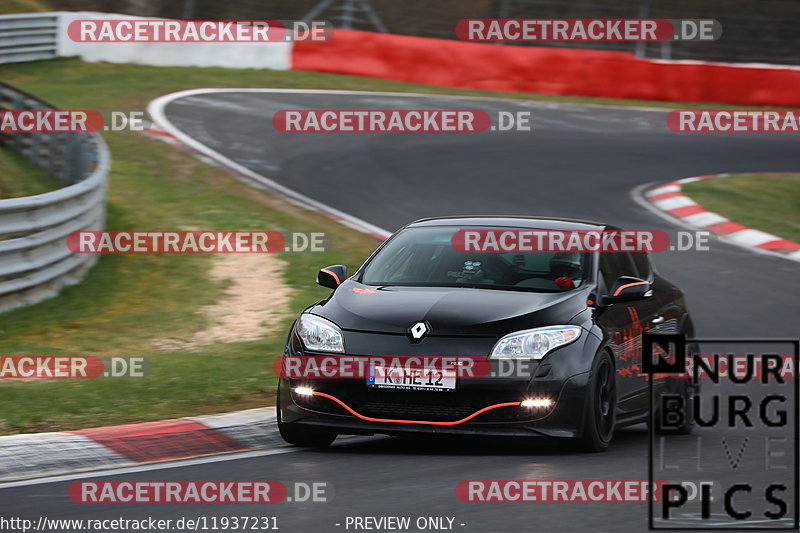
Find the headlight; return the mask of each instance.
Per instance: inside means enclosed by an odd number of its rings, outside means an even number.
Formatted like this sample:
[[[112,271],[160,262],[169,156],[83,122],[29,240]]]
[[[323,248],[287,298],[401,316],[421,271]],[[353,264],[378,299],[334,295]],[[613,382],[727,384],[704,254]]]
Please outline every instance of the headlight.
[[[314,351],[335,352],[344,353],[343,336],[340,328],[330,321],[315,315],[307,314],[302,314],[298,321],[297,328],[297,332],[305,348]]]
[[[515,332],[505,336],[496,343],[491,352],[490,358],[497,359],[541,359],[551,351],[574,341],[580,336],[581,328],[576,326],[560,325],[532,329]]]

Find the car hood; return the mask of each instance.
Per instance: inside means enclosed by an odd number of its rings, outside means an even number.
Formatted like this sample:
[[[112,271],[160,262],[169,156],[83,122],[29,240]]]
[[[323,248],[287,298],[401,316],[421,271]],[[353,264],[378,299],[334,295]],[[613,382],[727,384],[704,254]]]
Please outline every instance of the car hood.
[[[586,308],[587,288],[561,293],[539,293],[467,288],[391,287],[366,286],[352,280],[347,280],[337,288],[331,298],[312,307],[309,311],[332,321],[345,330],[400,334],[406,334],[411,325],[420,321],[427,321],[431,328],[430,336],[501,336],[514,331],[550,325],[567,324],[577,314]]]

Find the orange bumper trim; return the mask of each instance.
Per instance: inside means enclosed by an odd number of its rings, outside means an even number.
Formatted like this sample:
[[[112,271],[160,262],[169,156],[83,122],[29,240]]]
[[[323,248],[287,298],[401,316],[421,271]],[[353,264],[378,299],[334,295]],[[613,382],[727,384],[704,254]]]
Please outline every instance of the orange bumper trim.
[[[325,393],[314,391],[313,395],[328,399],[335,402],[345,409],[354,416],[366,421],[384,423],[412,424],[423,425],[452,426],[458,425],[466,422],[488,411],[499,408],[506,407],[520,406],[522,402],[508,402],[491,405],[483,408],[462,419],[454,421],[426,421],[376,418],[363,415],[354,410],[344,402],[334,396]]]

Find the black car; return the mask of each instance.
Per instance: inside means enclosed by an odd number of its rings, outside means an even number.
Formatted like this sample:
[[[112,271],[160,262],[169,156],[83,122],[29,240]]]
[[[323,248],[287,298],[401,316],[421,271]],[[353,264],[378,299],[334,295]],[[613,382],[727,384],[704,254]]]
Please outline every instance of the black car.
[[[350,278],[342,264],[321,269],[316,282],[334,290],[330,297],[307,308],[291,327],[283,359],[303,360],[344,358],[386,361],[396,358],[459,357],[488,364],[486,372],[465,375],[435,367],[427,373],[401,372],[370,364],[362,374],[282,374],[278,390],[278,425],[284,441],[301,446],[327,446],[340,434],[371,434],[446,433],[504,436],[538,436],[572,438],[585,450],[604,451],[617,427],[648,421],[649,408],[648,377],[641,368],[641,334],[645,331],[695,335],[680,289],[657,274],[645,252],[593,251],[469,251],[456,243],[456,237],[466,231],[609,232],[618,228],[593,222],[529,217],[468,217],[427,218],[407,225],[384,242]],[[669,392],[692,397],[688,379],[654,379],[655,393]],[[690,431],[690,420],[675,431]]]

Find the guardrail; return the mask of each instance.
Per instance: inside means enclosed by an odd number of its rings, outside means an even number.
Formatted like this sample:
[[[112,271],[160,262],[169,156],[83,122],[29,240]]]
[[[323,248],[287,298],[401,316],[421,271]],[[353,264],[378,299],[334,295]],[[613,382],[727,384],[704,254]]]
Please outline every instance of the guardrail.
[[[58,13],[53,12],[49,13],[34,13],[0,16],[0,63],[28,61],[56,58],[57,54]]]
[[[99,135],[91,133],[0,133],[0,145],[20,153],[32,163],[55,177],[61,185],[61,189],[34,196],[0,200],[0,311],[31,304],[56,295],[63,286],[77,283],[96,261],[98,256],[87,254],[75,254],[68,249],[65,238],[73,231],[103,229],[105,218],[105,201],[110,163],[110,156],[105,143]],[[53,109],[51,105],[13,87],[0,82],[0,109]]]

